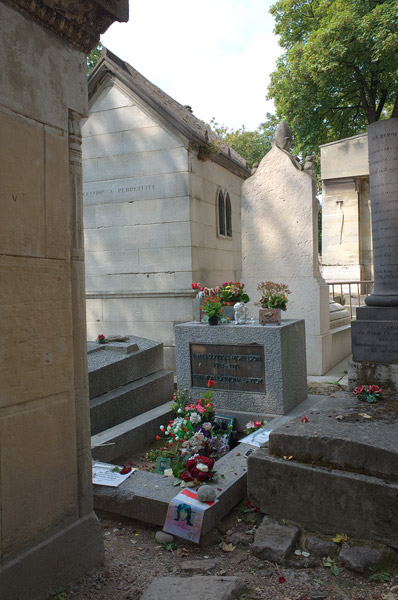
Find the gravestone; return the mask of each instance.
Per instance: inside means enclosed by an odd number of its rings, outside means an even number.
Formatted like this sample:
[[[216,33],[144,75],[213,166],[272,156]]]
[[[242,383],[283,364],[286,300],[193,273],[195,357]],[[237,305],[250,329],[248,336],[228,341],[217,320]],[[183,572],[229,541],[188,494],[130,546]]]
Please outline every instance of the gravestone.
[[[2,599],[42,599],[101,563],[104,557],[101,529],[93,511],[84,299],[84,256],[83,247],[80,120],[87,110],[86,54],[98,43],[100,34],[115,20],[128,20],[128,0],[36,1],[8,0],[0,3],[1,68],[0,73],[0,281],[0,302],[2,318],[2,355],[0,415],[0,595]]]
[[[396,392],[398,387],[398,284],[398,118],[375,122],[368,126],[369,161],[374,269],[374,292],[364,300],[368,306],[357,308],[357,320],[352,323],[352,338],[353,360],[350,366],[349,379],[351,385],[362,384],[378,384],[385,390]]]
[[[283,121],[277,128],[271,150],[265,155],[256,171],[242,186],[242,277],[251,300],[251,313],[257,316],[258,312],[252,303],[261,298],[256,285],[262,281],[283,282],[291,289],[286,316],[290,319],[305,319],[307,362],[308,374],[322,375],[350,354],[350,330],[347,326],[330,330],[330,323],[328,286],[321,276],[319,269],[317,223],[318,205],[315,194],[316,190],[312,161],[307,160],[303,167],[289,151],[293,135]]]
[[[194,399],[199,399],[207,387],[207,380],[214,379],[213,398],[216,409],[224,409],[231,411],[256,412],[263,415],[282,415],[287,413],[307,397],[306,359],[305,346],[305,330],[303,321],[285,320],[280,326],[274,325],[263,326],[248,323],[244,325],[231,324],[214,326],[195,322],[180,324],[175,327],[177,374],[177,384],[179,389],[187,388]]]

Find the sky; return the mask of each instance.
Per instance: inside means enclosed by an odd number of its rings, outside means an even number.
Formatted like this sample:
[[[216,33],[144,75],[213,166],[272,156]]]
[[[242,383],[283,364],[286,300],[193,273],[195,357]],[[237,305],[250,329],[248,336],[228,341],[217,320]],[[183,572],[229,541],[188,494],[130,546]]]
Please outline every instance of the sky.
[[[194,115],[208,123],[214,117],[217,123],[236,129],[245,124],[247,130],[252,130],[265,120],[267,112],[274,112],[273,102],[265,100],[270,73],[275,69],[275,63],[281,49],[273,32],[275,22],[267,10],[276,0],[202,0],[198,2],[187,0],[130,0],[130,20],[127,24],[114,23],[101,38],[103,45],[130,64],[148,79],[183,105],[191,105]]]

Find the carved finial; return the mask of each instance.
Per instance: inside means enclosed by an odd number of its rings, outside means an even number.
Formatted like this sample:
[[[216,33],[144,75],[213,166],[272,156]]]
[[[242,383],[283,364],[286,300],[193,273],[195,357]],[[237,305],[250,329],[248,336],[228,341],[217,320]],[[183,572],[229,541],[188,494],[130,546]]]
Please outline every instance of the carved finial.
[[[292,145],[293,140],[291,131],[286,122],[283,119],[276,127],[272,142],[279,148],[288,152],[289,152]]]

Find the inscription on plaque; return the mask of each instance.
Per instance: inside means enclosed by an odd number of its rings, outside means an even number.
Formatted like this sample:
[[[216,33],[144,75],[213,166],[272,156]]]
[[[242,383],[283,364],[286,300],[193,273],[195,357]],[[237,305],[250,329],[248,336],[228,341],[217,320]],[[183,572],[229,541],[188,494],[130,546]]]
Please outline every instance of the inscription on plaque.
[[[203,344],[190,344],[191,368],[191,381],[192,387],[201,388],[207,388],[207,382],[210,378],[215,381],[214,389],[234,391],[248,391],[256,393],[265,393],[265,382],[264,349],[261,345],[225,345]]]
[[[398,360],[398,325],[391,322],[354,321],[352,325],[353,359],[357,361],[394,362]]]

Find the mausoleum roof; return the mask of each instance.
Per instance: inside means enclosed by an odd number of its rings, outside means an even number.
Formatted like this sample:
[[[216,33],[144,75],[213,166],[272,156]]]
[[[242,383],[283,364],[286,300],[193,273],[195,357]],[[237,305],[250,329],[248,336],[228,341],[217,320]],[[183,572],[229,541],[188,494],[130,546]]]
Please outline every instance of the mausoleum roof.
[[[221,165],[245,179],[250,176],[250,171],[247,166],[247,161],[221,139],[189,110],[148,80],[128,63],[122,60],[110,51],[104,47],[101,59],[89,77],[88,83],[89,93],[89,100],[98,93],[108,76],[116,78],[126,86],[143,101],[165,119],[189,140],[190,144],[199,151],[201,147],[210,149],[209,159]]]

